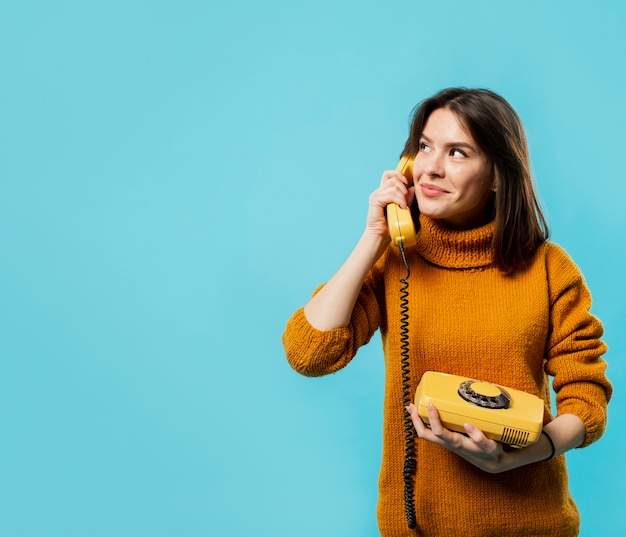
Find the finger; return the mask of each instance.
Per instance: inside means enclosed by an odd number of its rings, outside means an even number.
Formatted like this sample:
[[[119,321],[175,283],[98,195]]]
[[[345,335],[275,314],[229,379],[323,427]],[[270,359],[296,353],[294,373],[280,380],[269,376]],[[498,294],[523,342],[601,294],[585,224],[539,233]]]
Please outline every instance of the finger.
[[[407,195],[406,192],[406,188],[400,185],[395,185],[391,184],[391,185],[381,187],[370,195],[370,204],[373,204],[381,208],[385,207],[391,203],[395,203],[402,208],[407,209],[408,207],[406,200]]]
[[[396,181],[404,185],[408,185],[408,179],[401,173],[397,171],[393,170],[388,170],[383,173],[381,181],[381,186],[386,184],[390,182]]]
[[[419,415],[416,406],[412,403],[405,408],[410,415],[413,423],[417,433],[421,436],[427,428],[425,424]]]
[[[429,402],[428,411],[430,427],[430,431],[437,443],[443,445],[449,449],[457,449],[463,446],[464,441],[466,440],[464,436],[458,432],[454,432],[444,426],[437,409],[432,403]]]
[[[409,191],[410,187],[395,178],[391,178],[379,188],[379,193],[381,198],[385,203],[385,205],[389,203],[395,203],[404,209],[408,209],[411,201],[412,197]]]
[[[477,446],[481,448],[490,447],[492,440],[486,437],[484,433],[476,426],[470,423],[467,423],[463,425],[464,430],[470,438]]]
[[[470,423],[464,424],[464,428],[469,438],[473,441],[475,445],[483,451],[489,452],[493,450],[496,444],[493,440],[489,439],[479,428]]]
[[[415,198],[415,188],[414,186],[410,186],[408,189],[407,200],[407,205],[410,207],[413,202],[413,201]]]
[[[438,436],[442,435],[446,429],[445,428],[442,423],[437,408],[431,403],[429,403],[428,408],[428,414],[430,423],[430,427],[434,434]]]

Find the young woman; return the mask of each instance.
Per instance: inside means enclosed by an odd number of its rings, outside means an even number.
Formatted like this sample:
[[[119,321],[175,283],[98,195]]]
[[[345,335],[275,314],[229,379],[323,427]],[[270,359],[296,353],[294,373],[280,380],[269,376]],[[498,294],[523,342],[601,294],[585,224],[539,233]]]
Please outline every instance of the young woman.
[[[386,365],[382,464],[379,479],[378,523],[382,537],[420,536],[435,537],[469,534],[476,536],[577,536],[580,516],[569,493],[564,452],[591,444],[603,434],[612,387],[605,375],[603,331],[601,323],[590,313],[591,297],[579,269],[561,248],[547,241],[547,228],[534,190],[525,135],[519,117],[503,98],[488,90],[451,87],[422,102],[416,110],[403,154],[414,158],[411,181],[398,171],[384,171],[379,188],[371,194],[364,233],[344,264],[288,322],[282,339],[290,365],[300,373],[314,377],[341,370],[380,328]],[[403,407],[401,317],[401,286],[407,272],[403,255],[410,270],[408,308],[408,362],[412,395],[424,371],[437,371],[490,382],[535,394],[545,402],[543,432],[536,443],[521,449],[511,449],[489,438],[469,422],[463,434],[443,428],[436,407],[428,408],[430,428],[419,417],[413,404]],[[384,208],[392,202],[405,209],[416,204],[420,214],[417,243],[401,252],[390,240]],[[550,376],[556,393],[556,414],[550,408]]]

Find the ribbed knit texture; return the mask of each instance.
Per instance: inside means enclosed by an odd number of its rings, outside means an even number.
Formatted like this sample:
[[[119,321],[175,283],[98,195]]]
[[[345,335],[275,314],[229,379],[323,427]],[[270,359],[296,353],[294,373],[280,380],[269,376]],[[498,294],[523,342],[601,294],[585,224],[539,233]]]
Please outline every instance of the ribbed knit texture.
[[[546,401],[545,422],[551,420],[549,375],[553,375],[558,414],[572,413],[580,417],[586,428],[585,446],[599,438],[604,431],[611,386],[606,378],[601,323],[589,313],[591,299],[580,271],[563,250],[550,242],[541,246],[527,269],[507,277],[492,265],[491,243],[494,223],[470,231],[453,231],[422,215],[418,244],[406,252],[412,273],[409,282],[409,319],[412,394],[423,372],[432,370],[485,380],[535,394]],[[418,531],[409,531],[404,514],[402,469],[404,452],[400,355],[400,280],[407,274],[397,248],[392,244],[368,274],[357,301],[349,327],[319,332],[308,323],[302,309],[296,311],[286,326],[283,341],[290,365],[304,375],[317,376],[335,372],[345,366],[365,342],[380,328],[386,365],[382,464],[379,479],[378,521],[382,537],[449,537],[468,534],[475,537],[532,536],[572,537],[578,535],[579,515],[568,489],[564,456],[495,475],[485,473],[444,448],[416,439],[417,467],[415,486]]]

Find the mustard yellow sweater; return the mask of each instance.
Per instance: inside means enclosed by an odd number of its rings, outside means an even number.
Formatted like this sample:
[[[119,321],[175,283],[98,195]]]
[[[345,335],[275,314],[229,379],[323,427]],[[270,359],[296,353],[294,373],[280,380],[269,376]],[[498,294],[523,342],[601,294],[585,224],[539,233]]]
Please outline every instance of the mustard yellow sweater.
[[[586,424],[585,446],[599,438],[604,431],[611,386],[605,375],[606,364],[601,357],[607,348],[600,338],[603,332],[601,323],[589,313],[591,298],[580,271],[563,250],[550,242],[541,246],[527,269],[507,277],[492,265],[491,243],[494,223],[469,231],[453,231],[422,215],[418,244],[406,251],[411,270],[409,293],[411,394],[425,371],[432,370],[486,380],[538,395],[546,402],[545,422],[552,419],[549,375],[553,380],[558,414],[575,413]],[[386,367],[382,464],[379,477],[378,524],[382,537],[450,537],[460,535],[506,537],[552,536],[567,537],[579,535],[579,514],[569,492],[564,456],[495,475],[483,472],[446,449],[422,440],[416,440],[415,504],[418,528],[409,531],[404,513],[402,472],[404,455],[400,349],[400,279],[407,275],[397,247],[391,245],[366,277],[348,327],[321,332],[310,325],[300,308],[288,322],[282,339],[290,366],[306,376],[332,374],[347,365],[357,352],[380,328]]]

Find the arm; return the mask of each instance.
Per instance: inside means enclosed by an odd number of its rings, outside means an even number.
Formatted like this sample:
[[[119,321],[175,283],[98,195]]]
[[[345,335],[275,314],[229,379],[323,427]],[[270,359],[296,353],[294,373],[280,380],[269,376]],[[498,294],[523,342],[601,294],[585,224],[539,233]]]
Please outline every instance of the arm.
[[[546,348],[547,352],[545,369],[548,374],[554,377],[553,386],[556,393],[556,403],[558,414],[575,414],[584,423],[585,437],[580,447],[586,446],[600,438],[605,430],[607,418],[607,406],[612,394],[612,387],[605,373],[607,365],[603,357],[608,348],[602,340],[603,327],[599,320],[590,313],[591,303],[591,296],[580,270],[561,248],[553,244],[547,244],[546,265],[549,283],[551,310],[550,314],[551,326]]]
[[[348,326],[357,298],[366,275],[385,250],[390,242],[389,234],[384,209],[389,203],[396,203],[407,210],[414,194],[414,187],[409,187],[407,179],[398,171],[386,171],[383,175],[380,186],[370,197],[365,231],[345,263],[322,289],[305,306],[304,313],[311,325],[319,330],[329,330]]]
[[[376,295],[376,276],[372,268],[383,253],[390,241],[383,208],[389,203],[394,202],[404,208],[410,203],[413,193],[403,175],[395,171],[388,171],[383,174],[381,185],[370,197],[366,229],[349,258],[329,282],[315,293],[305,307],[296,311],[289,320],[282,338],[288,362],[296,371],[308,376],[319,376],[335,372],[345,366],[356,353],[358,348],[368,341],[380,324],[379,299]]]

